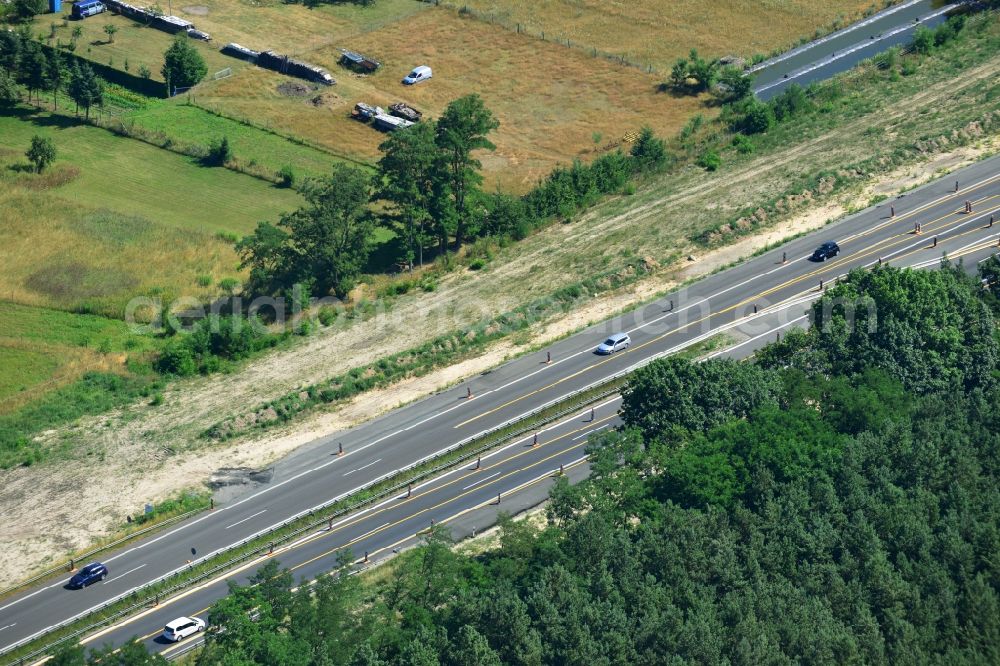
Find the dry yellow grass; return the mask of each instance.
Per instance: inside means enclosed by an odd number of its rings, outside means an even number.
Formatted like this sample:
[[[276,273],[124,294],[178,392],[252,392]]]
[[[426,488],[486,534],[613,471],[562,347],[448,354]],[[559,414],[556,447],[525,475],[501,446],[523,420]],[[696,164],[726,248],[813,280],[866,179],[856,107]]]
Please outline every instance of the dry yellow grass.
[[[320,47],[304,57],[332,70],[339,84],[325,93],[327,99],[317,107],[310,98],[285,98],[275,89],[284,77],[258,69],[246,69],[225,80],[202,85],[196,98],[201,103],[253,118],[367,160],[378,159],[377,147],[385,136],[349,118],[350,110],[358,100],[384,106],[393,101],[405,101],[433,117],[439,115],[448,102],[468,93],[479,93],[501,122],[500,128],[492,138],[498,150],[482,157],[488,185],[496,184],[522,191],[548,173],[557,164],[595,155],[595,134],[603,145],[647,123],[661,134],[674,134],[691,114],[703,109],[695,98],[675,98],[657,92],[657,77],[561,46],[525,37],[443,9],[423,12],[369,33],[361,33],[337,44],[378,56],[385,66],[373,76],[351,76],[335,65],[340,52],[333,46]],[[404,88],[399,80],[416,64],[430,64],[435,77],[426,84]]]
[[[726,0],[674,0],[668,3],[661,0],[462,0],[454,4],[468,7],[485,18],[513,27],[519,24],[530,34],[566,40],[661,68],[669,67],[677,57],[685,56],[693,46],[705,55],[720,56],[728,54],[750,56],[789,46],[802,37],[812,36],[817,29],[829,27],[836,21],[844,25],[859,17],[866,9],[882,7],[871,0]]]

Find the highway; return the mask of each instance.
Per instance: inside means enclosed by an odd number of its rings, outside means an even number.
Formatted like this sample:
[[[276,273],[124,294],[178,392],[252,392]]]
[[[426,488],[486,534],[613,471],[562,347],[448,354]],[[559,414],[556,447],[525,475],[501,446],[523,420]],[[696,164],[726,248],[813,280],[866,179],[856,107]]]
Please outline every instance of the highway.
[[[739,358],[774,338],[775,330],[803,324],[806,309],[826,285],[853,268],[887,261],[894,265],[935,265],[944,251],[970,262],[990,256],[998,242],[1000,226],[989,228],[990,214],[1000,216],[1000,158],[993,158],[838,222],[622,315],[347,432],[317,440],[276,465],[271,480],[216,505],[216,509],[101,558],[111,569],[108,579],[83,590],[64,590],[65,580],[51,581],[0,601],[0,650],[6,651],[57,624],[212,553],[463,440],[663,354],[724,331],[740,344],[728,353]],[[539,433],[537,447],[532,435],[482,459],[481,468],[453,472],[333,525],[273,554],[298,576],[312,577],[332,568],[338,550],[348,545],[362,561],[367,550],[370,562],[416,542],[433,519],[460,536],[490,524],[497,510],[515,511],[540,501],[560,464],[572,480],[586,474],[583,451],[589,432],[614,426],[617,403],[612,400],[598,407],[591,422],[589,409]],[[202,611],[226,589],[222,580],[190,592],[92,640],[118,642],[138,634],[151,642],[168,619]],[[593,349],[609,332],[627,331],[633,340],[629,350],[609,356],[595,356]],[[843,254],[822,264],[807,260],[813,249],[827,239],[839,242]],[[251,575],[259,560],[230,577],[239,581]],[[150,642],[163,650],[184,649]]]
[[[854,67],[861,62],[894,46],[905,46],[912,41],[914,33],[919,26],[933,28],[944,22],[948,14],[965,2],[944,2],[940,0],[906,0],[860,21],[753,66],[750,71],[754,76],[753,90],[759,99],[767,100],[779,94],[789,85],[796,83],[804,87],[813,82],[824,80]]]

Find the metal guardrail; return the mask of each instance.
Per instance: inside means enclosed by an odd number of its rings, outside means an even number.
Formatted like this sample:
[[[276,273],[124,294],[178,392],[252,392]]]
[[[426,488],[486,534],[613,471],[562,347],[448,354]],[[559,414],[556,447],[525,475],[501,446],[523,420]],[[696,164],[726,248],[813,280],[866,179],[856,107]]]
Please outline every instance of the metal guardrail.
[[[163,521],[147,526],[113,541],[96,547],[67,561],[60,565],[52,568],[21,581],[14,585],[0,590],[0,599],[13,592],[29,586],[38,581],[50,576],[71,571],[73,563],[86,560],[97,554],[114,548],[133,539],[140,537],[148,533],[180,521],[204,510],[205,509],[195,509],[163,520]]]
[[[196,562],[169,573],[111,599],[79,616],[68,619],[48,629],[45,633],[53,633],[87,617],[96,615],[129,597],[136,598],[145,593],[141,600],[107,617],[98,620],[9,663],[25,664],[45,656],[67,642],[78,638],[149,606],[182,590],[189,588],[253,558],[264,554],[326,524],[330,521],[387,498],[407,488],[409,484],[421,481],[467,462],[492,449],[535,429],[540,423],[533,422],[463,454],[457,459],[444,462],[360,501],[344,507],[329,515],[300,527],[269,542],[268,535],[277,533],[304,517],[321,512],[345,499],[341,497],[313,509],[301,512],[266,531],[246,538],[219,551],[205,556],[202,562],[245,547],[259,541],[261,546],[217,565],[196,576],[151,595],[150,589],[197,566]],[[547,416],[542,423],[549,423],[579,409],[583,406],[617,393],[617,387],[610,387],[604,391],[599,390],[602,385],[609,385],[618,380],[622,373],[618,373],[612,377],[580,389],[475,435],[466,438],[447,448],[376,479],[355,489],[351,494],[358,494],[435,459],[447,457],[478,439],[484,439],[518,424],[527,422],[560,402],[570,401],[598,389],[597,393]],[[0,654],[6,654],[41,637],[33,636],[3,650]]]
[[[554,399],[503,423],[463,439],[451,446],[377,478],[353,490],[350,495],[358,494],[434,460],[444,458],[480,439],[485,439],[519,424],[525,425],[471,450],[454,459],[443,462],[371,496],[269,541],[268,535],[277,533],[304,517],[317,514],[351,496],[337,497],[317,507],[303,511],[270,528],[203,557],[200,561],[166,574],[137,588],[122,594],[85,613],[52,627],[45,633],[52,633],[90,616],[95,615],[129,597],[137,598],[142,592],[147,592],[143,600],[29,653],[10,663],[24,664],[44,656],[68,641],[73,640],[149,606],[151,600],[155,602],[200,583],[222,572],[268,552],[349,513],[398,493],[412,483],[421,481],[463,464],[509,441],[534,430],[541,424],[553,422],[582,407],[619,393],[618,382],[628,375],[657,360],[710,338],[738,325],[799,303],[802,297],[793,298],[694,337],[690,340],[653,355],[598,381]],[[151,588],[211,559],[247,546],[260,541],[263,545],[217,565],[194,577],[159,592],[151,599],[149,592]],[[530,420],[562,403],[570,403],[536,423]],[[33,636],[3,650],[1,656],[41,637]]]

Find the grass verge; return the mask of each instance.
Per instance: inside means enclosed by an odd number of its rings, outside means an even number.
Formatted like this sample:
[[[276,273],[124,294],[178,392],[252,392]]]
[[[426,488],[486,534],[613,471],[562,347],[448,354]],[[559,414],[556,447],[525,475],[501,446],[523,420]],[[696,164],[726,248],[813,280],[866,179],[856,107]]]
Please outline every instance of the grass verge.
[[[621,269],[601,274],[558,290],[550,295],[466,329],[455,330],[420,346],[356,368],[322,383],[305,387],[259,407],[250,413],[229,418],[208,428],[203,436],[217,440],[229,439],[252,429],[261,429],[284,423],[321,405],[341,403],[366,391],[384,387],[404,379],[422,376],[436,369],[455,363],[480,351],[488,344],[560,313],[568,312],[595,293],[621,287],[650,273],[654,266],[641,259],[634,259]],[[364,317],[364,307],[355,309],[355,316]]]
[[[288,521],[270,533],[253,539],[218,556],[192,566],[159,582],[144,587],[102,609],[44,635],[4,655],[10,664],[39,659],[50,653],[67,641],[74,640],[198,583],[224,572],[321,527],[330,520],[338,518],[402,490],[410,483],[416,483],[451,470],[516,437],[536,430],[564,416],[617,392],[624,383],[624,378],[616,378],[599,386],[580,392],[559,403],[543,408],[524,420],[498,428],[482,437],[461,443],[450,451],[381,480],[360,491],[320,509],[325,516],[319,519],[312,513]]]

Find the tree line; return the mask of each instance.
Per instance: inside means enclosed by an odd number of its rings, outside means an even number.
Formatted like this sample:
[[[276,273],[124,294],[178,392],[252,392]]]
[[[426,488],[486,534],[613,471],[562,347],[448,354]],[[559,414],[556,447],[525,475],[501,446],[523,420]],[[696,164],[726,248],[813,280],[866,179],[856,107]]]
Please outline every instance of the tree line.
[[[670,160],[663,142],[645,128],[628,154],[618,151],[601,156],[588,165],[576,160],[569,168],[556,168],[542,183],[523,197],[483,192],[478,152],[495,149],[488,137],[500,124],[477,94],[453,100],[435,122],[423,122],[392,134],[380,145],[381,156],[374,174],[360,168],[337,164],[329,177],[307,181],[300,186],[307,205],[281,217],[277,223],[263,222],[235,246],[250,273],[247,290],[256,294],[285,294],[298,283],[315,295],[334,294],[342,298],[355,286],[372,250],[372,233],[377,225],[391,229],[400,241],[400,261],[408,266],[423,264],[428,249],[440,255],[458,249],[474,238],[521,239],[552,217],[568,217],[581,208],[593,204],[601,195],[619,191],[634,174],[661,168]]]
[[[87,63],[63,55],[54,49],[44,49],[41,44],[31,38],[29,29],[25,26],[16,31],[0,31],[0,105],[11,106],[22,99],[22,89],[26,91],[26,98],[29,103],[33,95],[37,104],[41,103],[40,93],[51,93],[53,109],[58,108],[58,94],[65,92],[75,102],[77,114],[82,107],[87,118],[92,107],[103,104],[103,83]]]
[[[353,556],[343,550],[332,573],[295,592],[293,576],[273,561],[211,608],[206,645],[196,663],[376,666],[722,663],[996,663],[1000,658],[1000,396],[995,296],[1000,261],[993,259],[980,268],[987,290],[958,265],[925,272],[884,267],[851,273],[812,307],[813,326],[766,347],[753,361],[662,359],[634,373],[623,394],[622,428],[590,442],[591,478],[573,487],[561,478],[550,493],[547,527],[541,530],[501,517],[499,547],[478,555],[458,554],[440,528],[422,546],[395,558],[388,574],[369,581],[348,574]],[[115,663],[160,663],[132,645]],[[53,664],[84,664],[82,649],[64,651]]]

